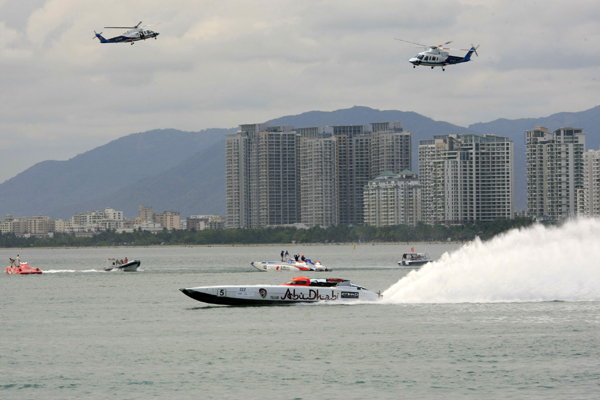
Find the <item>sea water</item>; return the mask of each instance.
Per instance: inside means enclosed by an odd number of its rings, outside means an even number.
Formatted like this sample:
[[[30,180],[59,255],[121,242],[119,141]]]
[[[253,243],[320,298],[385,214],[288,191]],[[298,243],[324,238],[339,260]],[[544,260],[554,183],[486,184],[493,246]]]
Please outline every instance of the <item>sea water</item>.
[[[582,221],[552,230],[540,226],[512,232],[485,243],[376,245],[179,247],[66,249],[2,249],[0,256],[7,260],[19,253],[22,260],[42,269],[45,274],[33,276],[1,275],[0,280],[0,399],[30,399],[107,398],[130,399],[164,398],[249,399],[373,399],[524,398],[533,399],[598,398],[600,391],[600,314],[597,240],[600,236],[600,223]],[[197,302],[180,293],[178,288],[208,285],[284,283],[296,274],[259,272],[249,265],[250,261],[278,260],[280,250],[303,254],[335,270],[331,273],[313,273],[308,275],[343,277],[385,295],[380,302],[351,305],[297,305],[286,307],[243,307],[215,306]],[[396,268],[399,257],[411,248],[428,253],[437,261],[413,272]],[[108,258],[142,259],[140,273],[104,272]]]

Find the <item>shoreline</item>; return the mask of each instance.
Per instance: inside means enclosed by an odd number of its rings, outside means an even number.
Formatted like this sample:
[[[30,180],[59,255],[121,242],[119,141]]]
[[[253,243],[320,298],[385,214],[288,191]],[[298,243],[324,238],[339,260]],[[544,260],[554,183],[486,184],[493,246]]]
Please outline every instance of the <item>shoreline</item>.
[[[139,246],[135,245],[103,246],[71,246],[55,247],[51,246],[47,247],[0,247],[0,251],[5,250],[20,250],[24,251],[35,250],[79,249],[106,249],[111,248],[115,249],[136,248],[160,248],[187,247],[191,248],[198,247],[259,247],[264,246],[266,247],[295,246],[377,246],[381,245],[388,246],[422,246],[429,245],[452,244],[463,245],[469,242],[461,241],[433,241],[431,242],[378,242],[372,243],[358,242],[336,243],[298,243],[286,244],[276,243],[254,244],[206,244],[182,245],[178,244],[168,245],[143,245]]]

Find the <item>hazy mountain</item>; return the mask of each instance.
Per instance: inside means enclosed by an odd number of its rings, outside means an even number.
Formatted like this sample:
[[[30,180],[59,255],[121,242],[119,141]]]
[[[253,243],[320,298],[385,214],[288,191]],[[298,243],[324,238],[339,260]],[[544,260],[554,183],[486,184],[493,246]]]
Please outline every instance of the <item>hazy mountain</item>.
[[[155,213],[166,211],[178,211],[183,218],[195,214],[225,214],[225,159],[224,155],[225,147],[225,141],[223,136],[219,134],[219,139],[216,143],[185,159],[175,166],[150,177],[138,180],[133,183],[106,193],[99,194],[96,198],[77,204],[57,208],[53,211],[58,215],[69,215],[73,214],[72,210],[102,210],[108,206],[123,211],[126,216],[131,217],[137,216],[139,205],[152,206]]]
[[[11,214],[19,216],[47,215],[53,218],[69,218],[77,212],[95,211],[110,207],[123,211],[128,218],[137,216],[137,207],[141,204],[153,207],[156,213],[168,210],[179,211],[184,218],[192,214],[225,214],[225,156],[224,135],[237,129],[211,129],[199,132],[184,132],[170,129],[131,134],[65,161],[47,161],[39,163],[0,185],[0,215]],[[344,125],[401,120],[405,130],[412,132],[413,148],[413,170],[418,171],[417,154],[419,140],[428,139],[437,134],[460,133],[493,133],[510,137],[515,142],[515,197],[517,210],[526,206],[524,131],[540,125],[553,129],[565,126],[583,128],[587,135],[587,148],[599,148],[600,138],[594,129],[600,122],[600,107],[577,113],[558,113],[545,118],[513,120],[501,119],[487,123],[474,124],[466,128],[431,119],[413,112],[374,109],[356,106],[351,108],[329,112],[313,111],[266,121],[273,125],[291,125],[298,127]]]
[[[118,139],[65,161],[46,161],[37,164],[0,185],[0,215],[11,214],[17,216],[48,215],[54,218],[70,218],[74,213],[101,210],[108,206],[121,210],[121,205],[112,201],[94,207],[93,201],[113,193],[126,193],[133,184],[140,180],[153,177],[180,164],[190,157],[212,146],[223,139],[224,134],[233,131],[224,129],[211,129],[199,132],[185,132],[169,129],[132,134]],[[223,150],[217,154],[223,156]]]

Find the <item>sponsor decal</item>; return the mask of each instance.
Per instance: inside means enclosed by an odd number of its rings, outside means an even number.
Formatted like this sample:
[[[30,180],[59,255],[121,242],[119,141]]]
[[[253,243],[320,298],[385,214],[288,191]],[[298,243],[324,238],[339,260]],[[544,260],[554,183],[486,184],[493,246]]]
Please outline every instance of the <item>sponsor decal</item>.
[[[267,290],[263,288],[259,289],[259,291],[260,296],[264,299],[265,297],[266,299],[267,294]]]
[[[251,288],[239,288],[237,294],[237,296],[254,296],[254,290]]]
[[[342,292],[341,294],[341,298],[356,299],[360,298],[359,297],[359,293],[357,292]]]
[[[321,292],[317,289],[310,289],[307,294],[299,290],[299,293],[296,293],[296,289],[287,289],[285,294],[282,296],[282,300],[302,300],[306,301],[327,300],[336,300],[339,298],[332,289],[330,292],[332,294],[323,294],[330,291],[321,291]]]

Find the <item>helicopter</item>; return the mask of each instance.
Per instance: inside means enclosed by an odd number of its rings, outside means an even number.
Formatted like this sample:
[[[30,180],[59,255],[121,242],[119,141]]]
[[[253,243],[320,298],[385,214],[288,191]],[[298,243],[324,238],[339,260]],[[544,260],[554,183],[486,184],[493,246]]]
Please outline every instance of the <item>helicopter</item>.
[[[478,57],[477,49],[480,47],[472,45],[470,49],[455,49],[443,47],[453,42],[450,41],[440,45],[431,45],[429,46],[401,39],[395,39],[397,40],[421,46],[426,49],[426,50],[411,58],[408,61],[413,64],[413,69],[417,66],[430,66],[432,70],[436,67],[441,67],[444,72],[446,66],[467,62],[471,60],[471,56],[474,52]],[[449,55],[449,50],[467,51],[467,54],[463,57]]]
[[[120,36],[115,37],[107,39],[102,36],[102,32],[98,33],[94,31],[95,37],[99,39],[101,43],[131,43],[132,46],[135,41],[150,39],[152,38],[157,39],[158,33],[144,28],[154,25],[154,24],[144,26],[140,27],[142,20],[138,24],[132,27],[105,27],[105,29],[130,29]]]

